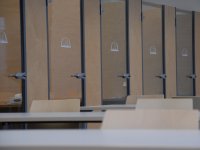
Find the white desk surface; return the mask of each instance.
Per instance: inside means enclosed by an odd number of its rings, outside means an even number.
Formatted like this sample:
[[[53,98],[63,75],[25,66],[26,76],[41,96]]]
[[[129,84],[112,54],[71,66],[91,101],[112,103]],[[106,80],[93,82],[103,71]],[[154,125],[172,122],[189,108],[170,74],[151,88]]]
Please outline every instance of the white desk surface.
[[[52,112],[48,113],[0,113],[0,122],[102,122],[104,116],[104,112]]]
[[[130,105],[132,104],[128,105],[125,104],[121,105],[106,105],[92,106],[87,106],[81,107],[81,110],[99,110],[100,111],[110,109],[135,109],[135,105]]]
[[[3,150],[200,150],[200,131],[196,130],[162,130],[23,130],[19,131],[15,130],[11,131],[0,131],[0,149]]]

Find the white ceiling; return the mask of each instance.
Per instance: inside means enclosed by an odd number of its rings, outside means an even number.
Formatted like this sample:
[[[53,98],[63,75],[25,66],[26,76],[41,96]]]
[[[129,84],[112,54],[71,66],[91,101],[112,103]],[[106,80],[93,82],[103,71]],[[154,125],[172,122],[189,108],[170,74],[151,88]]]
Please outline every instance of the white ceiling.
[[[166,5],[175,7],[181,9],[185,10],[196,11],[200,12],[200,0],[142,0],[145,2],[151,2],[153,3]]]

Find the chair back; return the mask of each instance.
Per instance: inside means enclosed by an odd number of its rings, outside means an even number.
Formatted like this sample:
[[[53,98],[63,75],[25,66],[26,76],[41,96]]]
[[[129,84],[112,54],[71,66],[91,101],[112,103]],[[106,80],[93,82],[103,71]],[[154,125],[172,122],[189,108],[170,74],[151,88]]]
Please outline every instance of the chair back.
[[[164,110],[159,109],[151,110],[147,109],[143,110],[141,109],[137,109],[139,110],[108,110],[106,111],[102,125],[102,129],[198,129],[199,118],[199,114],[197,110],[172,110],[162,109]]]

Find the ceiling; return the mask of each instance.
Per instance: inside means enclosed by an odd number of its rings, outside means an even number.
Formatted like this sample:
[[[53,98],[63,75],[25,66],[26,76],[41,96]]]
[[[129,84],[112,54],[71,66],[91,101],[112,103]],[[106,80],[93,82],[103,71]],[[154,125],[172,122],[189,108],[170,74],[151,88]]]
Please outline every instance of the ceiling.
[[[153,3],[166,5],[175,7],[179,9],[194,11],[196,11],[200,12],[200,0],[142,0],[145,2],[151,2]]]

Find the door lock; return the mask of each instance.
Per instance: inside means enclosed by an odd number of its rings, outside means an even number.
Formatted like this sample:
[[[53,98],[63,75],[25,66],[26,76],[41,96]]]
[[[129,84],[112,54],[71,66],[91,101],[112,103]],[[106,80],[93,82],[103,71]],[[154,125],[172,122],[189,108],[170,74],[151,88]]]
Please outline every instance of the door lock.
[[[16,72],[18,73],[9,74],[8,77],[12,77],[16,79],[21,79],[25,80],[26,78],[26,73],[24,72]]]
[[[192,75],[188,75],[187,77],[192,79],[196,79],[198,77],[194,74],[190,74]]]
[[[85,79],[86,76],[85,73],[76,73],[70,76],[75,78],[79,79]]]
[[[118,75],[118,77],[125,79],[130,79],[131,76],[129,75],[131,74],[125,73],[121,75]]]
[[[167,75],[166,74],[162,74],[157,76],[155,76],[161,79],[166,79],[167,77]]]

